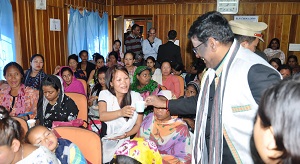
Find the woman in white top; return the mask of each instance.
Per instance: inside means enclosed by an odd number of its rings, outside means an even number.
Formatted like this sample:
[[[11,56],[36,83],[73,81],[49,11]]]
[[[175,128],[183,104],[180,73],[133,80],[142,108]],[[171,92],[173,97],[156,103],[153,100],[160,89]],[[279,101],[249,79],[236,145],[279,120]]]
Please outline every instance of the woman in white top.
[[[7,163],[28,164],[28,163],[33,164],[47,163],[56,164],[60,164],[59,160],[56,157],[51,151],[46,148],[42,146],[38,147],[28,144],[23,144],[23,137],[24,135],[20,123],[16,120],[10,117],[8,111],[2,106],[0,106],[0,163],[7,164]]]
[[[99,113],[100,121],[104,122],[107,127],[106,132],[107,136],[102,137],[103,151],[103,163],[110,162],[113,158],[113,156],[118,147],[122,145],[123,142],[130,139],[130,136],[135,135],[138,131],[140,127],[143,118],[143,114],[135,112],[135,108],[131,106],[133,106],[135,101],[143,100],[139,93],[130,90],[130,81],[129,74],[125,67],[115,65],[107,70],[105,77],[106,87],[109,90],[102,90],[99,95],[98,101]]]
[[[279,58],[281,60],[281,64],[284,64],[285,62],[285,54],[280,49],[280,43],[279,39],[275,38],[273,38],[270,42],[267,48],[267,49],[264,50],[264,52],[266,55],[268,59],[269,62],[272,58]]]
[[[146,59],[146,61],[147,67],[151,69],[152,79],[153,80],[157,82],[158,84],[163,85],[162,82],[162,74],[160,69],[159,68],[155,68],[156,61],[154,57],[150,56]]]

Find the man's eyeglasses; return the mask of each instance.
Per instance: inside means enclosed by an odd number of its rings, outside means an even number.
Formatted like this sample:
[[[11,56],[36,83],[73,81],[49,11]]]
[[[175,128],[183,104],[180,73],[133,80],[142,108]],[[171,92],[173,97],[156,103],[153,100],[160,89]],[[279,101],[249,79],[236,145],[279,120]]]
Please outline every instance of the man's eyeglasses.
[[[195,54],[197,54],[198,50],[198,48],[205,42],[203,42],[201,43],[197,46],[192,49]]]

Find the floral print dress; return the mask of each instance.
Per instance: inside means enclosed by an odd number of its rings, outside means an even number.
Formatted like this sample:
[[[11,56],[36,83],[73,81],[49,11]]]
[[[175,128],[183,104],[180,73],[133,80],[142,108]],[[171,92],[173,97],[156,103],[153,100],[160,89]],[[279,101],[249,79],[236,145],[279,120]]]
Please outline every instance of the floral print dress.
[[[178,164],[190,164],[192,155],[191,156],[192,147],[192,143],[188,128],[185,122],[176,116],[172,116],[171,120],[163,122],[157,121],[153,113],[151,113],[145,117],[143,121],[139,133],[138,131],[137,137],[143,137],[150,140],[155,142],[157,146],[159,151],[163,158],[163,163]]]

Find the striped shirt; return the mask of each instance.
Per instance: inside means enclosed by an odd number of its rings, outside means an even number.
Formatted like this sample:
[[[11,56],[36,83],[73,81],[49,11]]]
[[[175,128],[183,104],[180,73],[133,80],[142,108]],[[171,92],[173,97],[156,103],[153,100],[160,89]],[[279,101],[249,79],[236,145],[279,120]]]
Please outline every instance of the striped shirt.
[[[137,61],[140,59],[138,58],[143,56],[142,53],[142,49],[141,40],[142,40],[139,36],[135,37],[131,34],[129,35],[125,38],[125,41],[126,51],[131,51],[135,53],[135,60]]]

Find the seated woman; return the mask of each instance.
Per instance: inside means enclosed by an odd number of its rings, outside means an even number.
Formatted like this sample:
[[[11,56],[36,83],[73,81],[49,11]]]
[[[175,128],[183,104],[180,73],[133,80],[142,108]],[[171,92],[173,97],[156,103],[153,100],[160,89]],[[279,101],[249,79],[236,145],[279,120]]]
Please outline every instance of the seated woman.
[[[100,92],[100,91],[105,90],[107,89],[105,83],[105,74],[107,70],[107,67],[102,67],[98,69],[97,74],[97,78],[98,82],[92,89],[91,93],[89,97],[88,103],[89,107],[89,116],[91,116],[93,118],[99,119],[98,101],[98,96]]]
[[[57,138],[53,132],[44,126],[38,125],[39,126],[35,126],[29,130],[26,134],[25,139],[26,142],[35,146],[43,146],[50,150],[52,152],[54,152],[58,160],[63,164],[83,164],[87,163],[83,155],[77,145],[66,139],[61,138]]]
[[[10,62],[5,66],[3,70],[3,74],[7,82],[7,84],[3,84],[1,85],[0,94],[0,105],[4,106],[9,112],[9,115],[12,116],[22,117],[23,119],[27,120],[36,116],[37,110],[37,104],[39,96],[39,94],[38,90],[27,87],[23,84],[24,74],[23,68],[17,63],[15,62]]]
[[[102,125],[102,133],[107,133],[106,137],[102,137],[103,153],[103,164],[111,161],[116,150],[119,147],[123,144],[123,142],[130,139],[129,137],[136,134],[138,131],[143,118],[143,114],[136,113],[134,107],[132,107],[136,101],[143,100],[139,93],[130,90],[130,81],[128,71],[124,67],[115,65],[107,70],[105,77],[106,87],[109,90],[102,90],[99,95],[98,103],[100,120],[104,122],[108,129],[104,130]]]
[[[146,59],[146,63],[147,67],[151,69],[152,79],[153,80],[157,82],[158,84],[162,85],[162,74],[160,69],[159,68],[155,68],[156,62],[155,58],[151,56],[150,56]]]
[[[171,63],[168,61],[163,61],[161,64],[162,78],[163,86],[164,86],[168,89],[166,90],[170,90],[176,98],[179,98],[180,96],[180,83],[177,77],[171,74]]]
[[[143,98],[144,99],[150,95],[157,95],[157,94],[160,90],[160,86],[158,83],[151,79],[151,73],[149,68],[145,66],[138,66],[136,70],[133,77],[133,82],[131,85],[131,90],[135,91],[139,93],[140,93]]]
[[[184,70],[184,65],[180,63],[178,63],[172,67],[172,71],[171,71],[173,75],[181,76],[184,80],[185,79],[186,73]]]
[[[77,68],[78,62],[78,56],[75,54],[71,54],[73,55],[68,56],[68,64],[70,68],[71,68],[74,73],[75,78],[79,79],[83,79],[83,80],[87,81],[87,77],[85,72],[82,70]],[[55,70],[53,74],[58,75],[59,72],[61,68],[61,66],[56,66]]]
[[[282,64],[280,59],[278,58],[272,58],[269,62],[269,64],[275,68],[276,70],[280,69],[278,68],[281,67]]]
[[[133,138],[133,139],[125,141],[117,150],[115,153],[115,163],[118,164],[162,164],[162,158],[155,143],[153,141],[144,139],[145,138]]]
[[[181,98],[186,98],[190,97],[195,96],[199,93],[200,89],[199,84],[197,82],[191,81],[187,84],[187,86],[185,90],[185,95]],[[190,131],[190,132],[194,133],[195,123],[195,115],[182,115],[184,116],[180,116],[187,124]]]
[[[166,109],[159,108],[154,108],[154,112],[145,117],[140,129],[136,137],[144,137],[145,139],[149,139],[155,142],[158,147],[158,149],[163,158],[163,163],[171,163],[169,164],[184,163],[188,164],[192,162],[191,161],[192,142],[190,136],[188,128],[185,122],[175,116],[171,116],[169,111]],[[165,90],[161,90],[158,95],[160,99],[166,100],[166,99],[170,100],[172,96],[171,91]]]
[[[148,67],[144,66],[138,66],[136,70],[133,77],[133,82],[131,85],[131,90],[135,91],[139,93],[140,93],[143,98],[143,100],[150,95],[157,95],[157,94],[161,89],[159,84],[153,80],[151,79],[151,75],[150,70]],[[148,113],[152,112],[152,108],[147,108],[144,112],[145,115],[148,115]]]
[[[292,69],[292,73],[293,75],[299,73],[300,71],[300,66],[298,65],[298,61],[297,56],[293,55],[289,55],[288,58],[287,62],[286,64],[290,66]]]
[[[98,69],[103,67],[105,66],[104,61],[104,57],[101,55],[97,53],[98,55],[95,56],[95,69],[91,71],[90,76],[88,79],[88,84],[96,85],[98,83],[97,74]]]
[[[33,88],[39,90],[41,86],[41,84],[43,80],[47,75],[43,72],[44,58],[41,54],[36,54],[32,56],[30,60],[30,67],[25,73],[25,83],[24,81],[25,86],[28,86]]]
[[[254,126],[252,142],[252,148],[252,154],[254,158],[254,163],[300,163],[300,146],[299,148],[300,143],[297,138],[299,138],[300,134],[299,126],[300,122],[300,112],[299,108],[300,104],[299,98],[300,100],[300,80],[299,75],[288,80],[283,80],[278,84],[267,89],[264,93],[260,102]],[[253,142],[254,137],[254,144]]]
[[[40,93],[40,97],[38,103],[38,109],[37,118],[38,118],[40,122],[39,124],[47,127],[50,128],[52,127],[52,122],[55,121],[65,121],[63,122],[71,121],[77,118],[78,113],[78,109],[74,101],[70,98],[64,94],[64,89],[62,85],[62,81],[59,76],[53,75],[49,75],[42,83],[42,90]]]
[[[77,80],[73,74],[73,72],[70,67],[62,67],[59,73],[59,75],[63,80],[63,85],[65,94],[66,93],[77,93],[82,94],[86,96],[87,94],[84,89],[83,83],[78,80]]]
[[[113,48],[112,51],[117,52],[118,55],[117,60],[119,62],[123,62],[124,55],[121,51],[120,49],[121,45],[121,41],[119,40],[115,40],[113,44]]]
[[[185,77],[185,82],[186,84],[190,82],[191,81],[195,81],[197,78],[197,76],[199,72],[203,72],[203,70],[204,70],[206,66],[203,60],[199,58],[196,58],[192,63],[192,65],[191,65],[189,70],[186,71],[188,71],[186,76]]]
[[[135,71],[137,67],[134,65],[135,59],[135,53],[130,51],[127,51],[124,55],[124,63],[125,67],[129,73],[130,81],[131,84],[133,81],[133,76]]]
[[[1,151],[0,156],[0,163],[7,164],[26,164],[30,163],[32,164],[45,163],[58,164],[60,163],[53,153],[43,146],[38,147],[28,144],[23,144],[23,129],[18,121],[10,117],[8,111],[2,106],[0,106],[0,148]]]
[[[281,60],[281,64],[284,64],[285,62],[285,54],[280,49],[280,43],[279,39],[275,38],[273,38],[270,42],[267,48],[267,49],[264,50],[264,52],[266,55],[268,59],[269,62],[272,58],[279,58]]]
[[[109,53],[107,57],[107,63],[108,65],[106,66],[111,67],[115,65],[125,65],[121,62],[119,62],[117,61],[118,57],[118,53],[114,51],[113,51]]]

